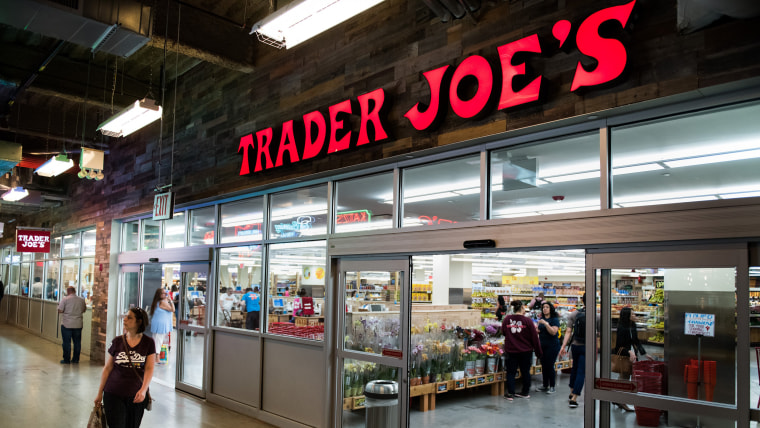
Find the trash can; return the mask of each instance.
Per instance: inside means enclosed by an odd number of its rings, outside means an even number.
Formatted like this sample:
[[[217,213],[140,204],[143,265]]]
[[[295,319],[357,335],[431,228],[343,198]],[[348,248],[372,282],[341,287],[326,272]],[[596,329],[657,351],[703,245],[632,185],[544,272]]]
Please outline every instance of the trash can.
[[[376,380],[368,383],[365,388],[366,428],[397,428],[399,424],[398,393],[398,385],[396,381],[382,380]]]

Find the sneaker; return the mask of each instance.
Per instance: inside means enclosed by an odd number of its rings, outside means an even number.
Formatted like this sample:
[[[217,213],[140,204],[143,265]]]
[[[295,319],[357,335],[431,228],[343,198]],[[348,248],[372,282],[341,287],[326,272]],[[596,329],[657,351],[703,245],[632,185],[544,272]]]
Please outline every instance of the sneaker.
[[[569,401],[569,407],[572,408],[576,408],[578,407],[578,403],[575,401],[571,399]]]
[[[61,360],[60,363],[61,364],[70,364],[70,361],[65,360]]]
[[[545,386],[540,386],[542,387],[537,387],[536,390],[538,392],[547,392],[549,388]]]
[[[508,393],[504,395],[504,398],[509,401],[513,401],[514,399],[514,395]]]
[[[530,397],[530,395],[526,393],[516,393],[515,396],[520,398],[529,399]]]
[[[546,391],[547,394],[553,394],[557,391],[555,391],[555,387],[549,387]]]

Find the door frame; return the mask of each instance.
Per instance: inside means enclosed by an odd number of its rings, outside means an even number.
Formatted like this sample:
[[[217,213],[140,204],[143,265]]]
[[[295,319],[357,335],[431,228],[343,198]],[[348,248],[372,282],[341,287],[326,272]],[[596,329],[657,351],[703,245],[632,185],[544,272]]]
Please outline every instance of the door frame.
[[[180,295],[179,308],[174,308],[177,315],[177,343],[175,383],[175,388],[202,398],[206,397],[208,382],[208,358],[210,354],[210,319],[214,312],[208,309],[215,307],[212,296],[215,290],[212,286],[211,275],[211,262],[187,262],[180,264],[180,285],[179,289]],[[193,273],[205,273],[207,281],[206,286],[206,314],[204,318],[204,325],[200,326],[182,324],[181,322],[188,314],[184,313],[186,294],[186,283],[187,275]],[[183,339],[185,331],[194,334],[199,333],[203,335],[203,358],[200,388],[182,381],[182,372],[184,365],[185,352]]]
[[[661,268],[678,268],[723,267],[736,268],[736,311],[737,315],[736,360],[736,405],[708,403],[668,396],[640,396],[634,393],[596,389],[595,358],[586,358],[584,426],[595,426],[595,406],[600,403],[600,427],[605,428],[609,426],[610,402],[633,403],[637,405],[705,416],[722,417],[736,421],[739,427],[749,426],[749,351],[749,325],[749,277],[748,248],[746,243],[735,244],[653,248],[648,250],[627,251],[622,249],[594,251],[588,251],[586,258],[586,290],[595,292],[586,294],[585,307],[596,308],[596,291],[599,286],[601,311],[600,315],[601,343],[599,351],[600,365],[600,374],[609,376],[611,347],[610,340],[611,294],[611,282],[608,277],[605,285],[605,270],[615,268]],[[597,337],[597,323],[586,323],[587,337]],[[596,270],[601,270],[602,284],[596,284]]]
[[[335,402],[333,414],[336,415],[332,425],[338,427],[342,426],[343,399],[342,390],[343,359],[350,359],[359,360],[398,368],[399,378],[398,392],[399,408],[399,416],[402,422],[402,428],[409,425],[409,394],[408,361],[410,342],[411,314],[411,255],[397,255],[383,257],[374,256],[364,257],[334,257],[332,265],[337,267],[337,285],[338,303],[334,306],[333,317],[336,321],[336,339],[334,347],[335,356],[333,362],[335,368],[333,378]],[[346,306],[345,277],[344,273],[348,271],[362,272],[363,271],[391,271],[404,273],[404,279],[400,292],[400,320],[399,343],[401,347],[402,357],[398,358],[343,349],[343,340],[345,328],[345,310]]]

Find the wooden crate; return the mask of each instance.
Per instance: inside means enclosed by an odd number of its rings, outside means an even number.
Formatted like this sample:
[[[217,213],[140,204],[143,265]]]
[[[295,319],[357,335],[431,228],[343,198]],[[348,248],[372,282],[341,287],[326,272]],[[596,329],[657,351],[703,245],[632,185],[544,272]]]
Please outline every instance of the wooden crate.
[[[432,383],[420,385],[410,387],[410,397],[422,396],[420,395],[435,393],[436,384]]]
[[[495,381],[499,382],[505,380],[505,373],[503,372],[499,372],[495,374]]]
[[[451,381],[454,382],[454,390],[458,390],[465,389],[466,387],[466,379],[461,379],[457,380]]]
[[[343,399],[343,410],[353,410],[353,397],[348,397]]]
[[[469,377],[467,378],[466,379],[466,387],[469,388],[477,386],[477,378],[475,377]]]
[[[360,409],[365,407],[366,398],[362,394],[362,396],[351,397],[353,398],[352,409]]]
[[[442,381],[444,382],[440,382],[436,383],[436,393],[438,394],[446,392],[453,389],[454,381]]]

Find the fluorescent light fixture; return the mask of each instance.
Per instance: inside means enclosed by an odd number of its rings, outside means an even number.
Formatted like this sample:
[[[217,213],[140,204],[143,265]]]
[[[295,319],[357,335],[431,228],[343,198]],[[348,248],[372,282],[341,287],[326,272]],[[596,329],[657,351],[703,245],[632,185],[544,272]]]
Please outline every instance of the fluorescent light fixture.
[[[624,207],[632,207],[647,206],[665,204],[681,203],[702,201],[715,200],[718,198],[714,195],[702,195],[704,196],[687,197],[683,198],[665,199],[638,201],[628,202],[622,203],[618,203],[619,206]]]
[[[760,157],[760,149],[754,150],[742,151],[705,156],[695,157],[673,161],[667,161],[663,163],[670,168],[675,168],[700,165],[723,162],[742,160],[756,158]]]
[[[113,137],[121,137],[126,136],[161,118],[162,114],[162,107],[156,105],[155,101],[147,98],[142,100],[138,100],[133,104],[99,125],[96,131],[100,131],[105,135]]]
[[[259,41],[278,48],[284,47],[289,49],[349,19],[382,2],[384,0],[295,0],[253,25],[250,34],[256,33]]]
[[[1,198],[6,201],[17,201],[23,199],[29,195],[28,191],[22,187],[14,187],[9,190],[3,194],[2,194]]]
[[[664,169],[663,166],[656,163],[649,163],[638,165],[615,168],[614,167],[612,171],[614,176],[621,175],[636,173],[645,172],[656,170]]]
[[[556,183],[572,181],[581,180],[600,177],[600,173],[597,169],[596,171],[590,171],[586,172],[563,175],[556,176],[552,177],[541,177],[541,179],[549,183]]]
[[[65,154],[59,154],[59,155],[52,157],[42,165],[35,170],[38,175],[46,177],[52,177],[57,176],[74,166],[73,160],[69,159]]]

